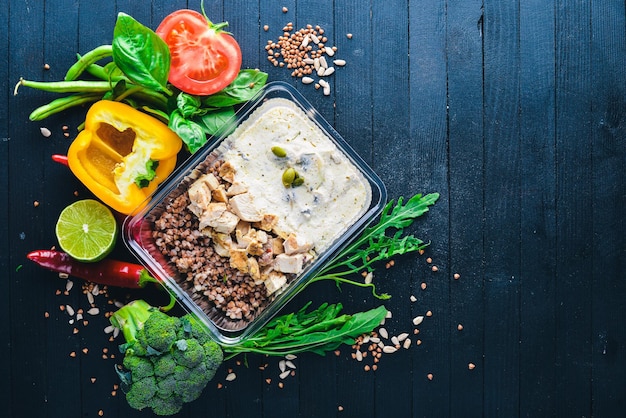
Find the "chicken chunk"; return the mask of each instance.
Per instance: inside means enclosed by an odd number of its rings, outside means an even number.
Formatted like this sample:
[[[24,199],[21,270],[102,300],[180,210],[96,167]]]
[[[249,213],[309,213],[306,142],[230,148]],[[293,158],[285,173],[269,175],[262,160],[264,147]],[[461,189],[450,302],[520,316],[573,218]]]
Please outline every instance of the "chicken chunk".
[[[271,271],[268,276],[268,277],[264,282],[267,290],[267,294],[270,295],[274,293],[280,289],[285,285],[287,281],[287,277],[283,274],[276,271]]]
[[[283,242],[284,250],[285,254],[290,255],[298,253],[303,253],[308,251],[312,248],[312,244],[301,238],[293,234],[292,234]]]
[[[279,271],[285,273],[292,273],[296,274],[302,271],[305,258],[303,254],[288,255],[284,254],[278,254],[275,258],[273,264],[274,270]]]
[[[227,207],[225,203],[219,202],[213,202],[209,204],[208,203],[207,207],[199,218],[199,229],[202,230],[209,226],[212,226],[212,223],[216,220],[226,211]]]
[[[233,212],[240,218],[245,221],[252,222],[258,222],[262,220],[263,216],[254,205],[252,196],[248,193],[244,193],[242,194],[236,195],[230,198],[229,203]]]

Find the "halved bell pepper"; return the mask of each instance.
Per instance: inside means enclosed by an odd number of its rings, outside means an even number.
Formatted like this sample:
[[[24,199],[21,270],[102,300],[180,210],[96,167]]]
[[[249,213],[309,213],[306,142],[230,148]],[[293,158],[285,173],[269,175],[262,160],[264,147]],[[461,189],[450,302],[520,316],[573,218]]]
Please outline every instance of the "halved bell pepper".
[[[124,214],[130,214],[146,205],[148,197],[167,177],[175,168],[177,155],[182,146],[182,141],[176,134],[160,121],[123,103],[103,100],[92,105],[86,116],[85,127],[72,143],[68,151],[68,164],[70,169],[87,188],[112,209]]]

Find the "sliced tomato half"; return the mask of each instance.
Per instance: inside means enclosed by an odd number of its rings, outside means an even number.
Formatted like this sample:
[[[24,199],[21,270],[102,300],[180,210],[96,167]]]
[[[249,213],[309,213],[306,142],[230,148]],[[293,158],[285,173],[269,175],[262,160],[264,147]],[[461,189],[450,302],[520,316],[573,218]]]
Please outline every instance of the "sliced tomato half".
[[[193,10],[183,9],[174,12],[164,18],[156,30],[157,34],[164,40],[169,47],[171,55],[169,82],[179,89],[187,93],[197,95],[209,95],[221,90],[232,82],[237,76],[241,68],[242,56],[240,48],[236,40],[229,34],[222,30],[226,23],[214,24],[201,14]]]

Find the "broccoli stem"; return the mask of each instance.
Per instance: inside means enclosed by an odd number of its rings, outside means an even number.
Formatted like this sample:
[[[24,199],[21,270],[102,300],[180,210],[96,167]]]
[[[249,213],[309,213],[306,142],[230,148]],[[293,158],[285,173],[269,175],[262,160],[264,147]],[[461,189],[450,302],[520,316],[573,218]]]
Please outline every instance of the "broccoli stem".
[[[118,310],[111,316],[110,321],[113,325],[121,330],[127,343],[131,343],[136,341],[137,332],[143,328],[145,322],[152,313],[156,309],[143,300],[136,300],[127,304]]]

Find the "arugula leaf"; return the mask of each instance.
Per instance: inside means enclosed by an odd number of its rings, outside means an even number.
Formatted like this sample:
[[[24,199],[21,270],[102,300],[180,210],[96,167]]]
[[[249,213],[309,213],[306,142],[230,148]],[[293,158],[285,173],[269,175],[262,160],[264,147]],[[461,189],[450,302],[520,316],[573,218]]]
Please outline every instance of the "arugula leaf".
[[[171,95],[171,92],[167,86],[170,64],[170,53],[167,44],[154,32],[128,15],[120,12],[118,15],[113,35],[112,50],[113,59],[118,68],[131,80],[136,84]]]
[[[240,71],[238,75],[233,82],[222,90],[212,95],[208,96],[201,101],[204,107],[213,107],[217,108],[231,106],[249,101],[263,88],[268,78],[268,74],[255,69],[245,69]]]
[[[282,355],[300,353],[306,351],[324,355],[329,351],[333,351],[343,344],[352,345],[358,336],[372,332],[381,322],[387,313],[387,309],[383,306],[363,312],[356,313],[352,315],[340,313],[343,307],[340,303],[336,304],[323,303],[320,307],[315,310],[307,312],[310,302],[297,312],[284,315],[273,319],[258,332],[233,346],[223,346],[224,351],[231,354],[231,357],[239,353],[251,352],[268,355]]]
[[[382,212],[378,222],[374,225],[365,229],[358,238],[345,248],[326,265],[307,285],[322,280],[334,280],[338,286],[342,283],[355,285],[361,287],[370,287],[374,296],[380,299],[390,299],[389,294],[377,294],[375,285],[370,282],[361,282],[345,278],[345,276],[365,271],[374,272],[373,264],[379,261],[388,260],[395,256],[418,251],[429,245],[413,235],[403,236],[405,228],[411,225],[414,220],[428,211],[429,206],[433,205],[439,198],[439,193],[432,193],[425,196],[417,194],[412,197],[405,203],[403,197],[398,198],[397,203],[392,200],[387,203]],[[395,230],[394,234],[388,237],[387,232],[391,229]]]

